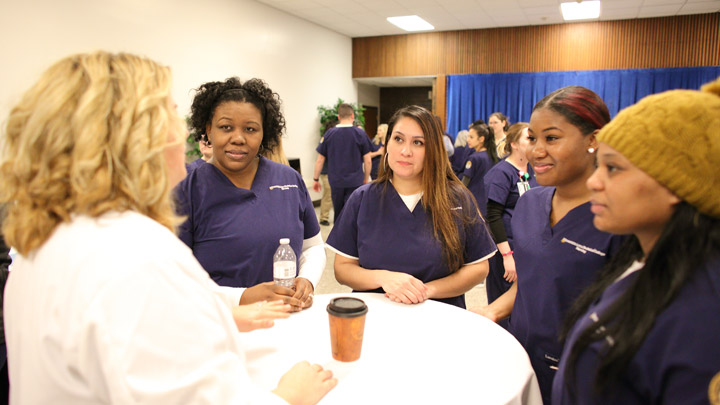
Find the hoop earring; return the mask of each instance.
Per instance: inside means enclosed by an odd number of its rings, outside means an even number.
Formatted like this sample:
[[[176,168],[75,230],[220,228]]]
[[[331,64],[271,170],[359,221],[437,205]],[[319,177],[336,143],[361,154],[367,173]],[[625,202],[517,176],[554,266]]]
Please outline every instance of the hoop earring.
[[[389,170],[388,161],[388,153],[386,152],[384,156],[384,170],[387,172]]]

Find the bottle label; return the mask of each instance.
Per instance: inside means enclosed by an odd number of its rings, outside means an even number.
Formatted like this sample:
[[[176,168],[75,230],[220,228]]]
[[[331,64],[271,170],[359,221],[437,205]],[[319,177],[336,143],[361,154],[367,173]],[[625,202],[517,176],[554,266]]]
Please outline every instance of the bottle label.
[[[292,261],[278,261],[274,263],[273,268],[274,278],[279,279],[285,279],[294,278],[296,275],[296,263]]]

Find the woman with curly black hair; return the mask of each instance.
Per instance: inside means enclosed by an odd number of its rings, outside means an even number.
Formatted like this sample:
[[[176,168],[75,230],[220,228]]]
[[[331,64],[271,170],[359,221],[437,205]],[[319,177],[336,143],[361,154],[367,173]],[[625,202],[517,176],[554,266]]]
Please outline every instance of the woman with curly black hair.
[[[311,306],[313,292],[325,266],[326,259],[319,227],[308,191],[300,175],[290,167],[270,161],[262,156],[267,152],[277,148],[285,125],[279,97],[261,79],[253,79],[243,82],[234,77],[221,82],[209,82],[201,85],[196,94],[191,109],[191,125],[196,133],[206,134],[213,148],[213,159],[190,173],[178,187],[179,206],[188,220],[180,227],[179,236],[193,251],[196,257],[215,282],[224,286],[235,287],[237,301],[243,304],[262,301],[282,300],[297,311]],[[281,238],[289,238],[293,250],[298,254],[298,275],[292,288],[273,284],[273,256]]]

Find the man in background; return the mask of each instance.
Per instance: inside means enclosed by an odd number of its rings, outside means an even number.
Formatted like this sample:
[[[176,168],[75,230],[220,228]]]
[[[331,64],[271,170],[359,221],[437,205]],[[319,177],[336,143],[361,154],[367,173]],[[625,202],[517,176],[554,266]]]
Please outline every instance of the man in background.
[[[371,162],[370,153],[373,149],[368,136],[363,130],[353,125],[355,117],[353,107],[347,104],[341,104],[338,108],[338,125],[326,132],[317,150],[319,154],[316,161],[313,179],[313,190],[319,192],[321,188],[319,179],[326,158],[328,162],[328,178],[331,191],[331,196],[334,212],[334,221],[338,218],[345,203],[353,191],[363,184],[370,182]]]

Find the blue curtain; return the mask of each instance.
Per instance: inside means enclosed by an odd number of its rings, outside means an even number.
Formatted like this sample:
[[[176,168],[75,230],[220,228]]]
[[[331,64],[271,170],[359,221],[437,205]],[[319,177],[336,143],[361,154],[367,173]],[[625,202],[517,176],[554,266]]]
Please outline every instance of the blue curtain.
[[[448,76],[447,91],[447,130],[454,138],[459,130],[467,128],[469,124],[478,119],[488,120],[489,115],[495,112],[502,112],[510,118],[510,122],[529,121],[533,106],[546,95],[555,90],[570,85],[579,85],[593,90],[606,102],[612,118],[620,110],[635,103],[647,95],[661,92],[672,89],[699,89],[702,84],[709,82],[720,76],[720,66],[705,67],[648,69],[582,71],[453,75]]]

